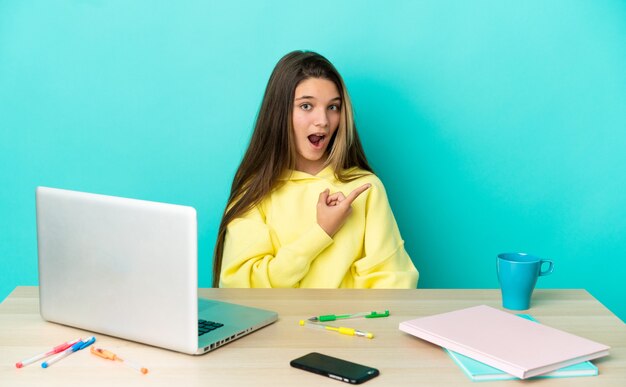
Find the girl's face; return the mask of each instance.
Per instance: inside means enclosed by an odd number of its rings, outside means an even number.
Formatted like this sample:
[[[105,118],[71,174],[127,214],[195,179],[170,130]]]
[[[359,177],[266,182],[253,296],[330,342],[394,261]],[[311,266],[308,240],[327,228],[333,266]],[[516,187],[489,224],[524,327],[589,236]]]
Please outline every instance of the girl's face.
[[[339,124],[341,107],[341,97],[335,84],[331,81],[319,78],[308,78],[298,84],[295,91],[293,114],[293,124],[296,149],[296,170],[315,175],[323,169],[327,156],[327,147]]]

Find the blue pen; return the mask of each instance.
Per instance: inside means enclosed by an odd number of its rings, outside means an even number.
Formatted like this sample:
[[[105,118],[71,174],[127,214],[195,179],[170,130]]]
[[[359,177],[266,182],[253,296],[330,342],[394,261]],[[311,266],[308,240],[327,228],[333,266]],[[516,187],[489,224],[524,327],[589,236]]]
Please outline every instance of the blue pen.
[[[96,340],[94,336],[90,337],[80,341],[61,353],[47,361],[41,364],[42,368],[46,368],[60,360],[65,357],[75,352],[83,349],[93,344]]]

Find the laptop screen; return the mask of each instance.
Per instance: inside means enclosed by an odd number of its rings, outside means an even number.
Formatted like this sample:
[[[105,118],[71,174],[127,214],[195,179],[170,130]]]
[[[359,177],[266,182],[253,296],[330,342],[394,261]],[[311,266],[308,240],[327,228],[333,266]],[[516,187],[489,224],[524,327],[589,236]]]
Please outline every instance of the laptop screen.
[[[192,354],[197,350],[198,315],[197,290],[197,219],[195,209],[191,207],[42,187],[38,187],[36,193],[41,316],[46,320]]]

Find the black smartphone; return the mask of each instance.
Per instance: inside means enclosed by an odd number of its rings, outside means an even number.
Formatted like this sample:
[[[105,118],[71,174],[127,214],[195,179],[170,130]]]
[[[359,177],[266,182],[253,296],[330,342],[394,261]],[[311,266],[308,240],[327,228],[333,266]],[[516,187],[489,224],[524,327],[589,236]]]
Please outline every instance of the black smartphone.
[[[290,362],[290,366],[322,375],[341,381],[353,384],[360,384],[381,374],[377,369],[337,358],[314,352],[313,352],[299,358],[295,359]]]

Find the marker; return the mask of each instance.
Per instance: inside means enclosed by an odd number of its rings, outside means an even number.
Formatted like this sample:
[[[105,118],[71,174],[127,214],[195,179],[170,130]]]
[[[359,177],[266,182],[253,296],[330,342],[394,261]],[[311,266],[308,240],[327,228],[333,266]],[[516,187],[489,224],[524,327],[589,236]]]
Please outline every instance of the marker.
[[[125,365],[143,374],[147,374],[149,369],[142,367],[135,363],[121,358],[115,354],[107,350],[99,348],[91,347],[91,353],[102,358],[110,360],[122,362]]]
[[[59,354],[48,361],[41,364],[42,368],[46,368],[67,356],[75,352],[85,348],[94,343],[96,339],[93,335],[85,340],[78,342]]]
[[[304,320],[300,320],[299,324],[302,326],[306,326],[311,328],[326,329],[324,330],[334,331],[340,333],[340,334],[364,337],[371,339],[375,336],[372,333],[358,330],[352,328],[342,327],[337,327],[326,325],[309,322]]]
[[[66,342],[57,346],[46,352],[41,353],[30,358],[16,363],[16,368],[21,368],[28,365],[33,363],[41,359],[58,353],[63,351],[67,349],[75,344],[81,340],[76,338],[75,340]]]
[[[388,309],[383,312],[377,312],[373,311],[369,313],[367,312],[363,312],[351,314],[335,315],[335,314],[316,316],[309,318],[308,320],[313,322],[320,321],[322,322],[327,321],[334,321],[340,319],[348,319],[361,317],[368,318],[373,318],[388,317],[390,314]]]

